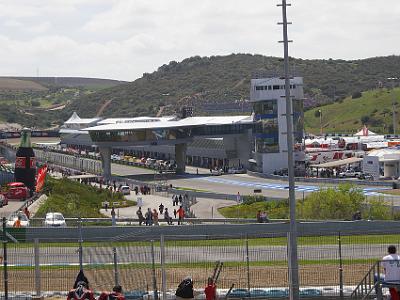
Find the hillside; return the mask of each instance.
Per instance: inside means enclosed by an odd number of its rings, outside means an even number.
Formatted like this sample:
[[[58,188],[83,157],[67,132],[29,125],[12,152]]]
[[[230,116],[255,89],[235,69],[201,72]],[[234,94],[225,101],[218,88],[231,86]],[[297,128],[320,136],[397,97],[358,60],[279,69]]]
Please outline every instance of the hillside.
[[[155,115],[164,105],[163,114],[168,114],[172,112],[183,104],[187,103],[195,106],[195,113],[202,113],[201,108],[206,103],[221,103],[238,101],[249,98],[249,83],[251,78],[257,76],[280,76],[282,72],[282,62],[280,58],[246,54],[233,54],[228,56],[194,57],[186,59],[179,63],[174,61],[162,66],[156,71],[150,74],[146,73],[140,78],[131,83],[121,85],[82,97],[75,101],[63,112],[61,117],[65,119],[75,110],[81,115],[87,117],[96,115],[100,107],[104,108],[102,116],[128,116]],[[375,88],[380,81],[385,85],[386,78],[396,76],[400,67],[400,56],[389,56],[350,61],[340,60],[307,60],[291,58],[291,63],[293,74],[303,76],[306,94],[305,107],[315,106],[341,99],[356,92]],[[104,109],[105,102],[109,102],[108,106]]]
[[[400,88],[391,89],[381,88],[361,93],[362,97],[353,99],[349,97],[335,103],[312,109],[305,112],[305,129],[307,133],[319,134],[320,130],[320,122],[319,109],[322,113],[321,122],[323,129],[323,133],[354,133],[360,129],[365,124],[371,130],[377,133],[392,133],[393,129],[392,120],[392,102],[395,102],[395,106],[397,111],[396,116],[397,129],[400,129],[400,108],[399,104],[400,96]]]
[[[78,87],[92,89],[101,89],[108,88],[119,85],[119,84],[126,83],[125,81],[121,81],[109,79],[94,78],[74,77],[0,77],[0,83],[6,79],[11,79],[32,82],[48,87]]]
[[[46,87],[37,82],[36,82],[29,80],[21,80],[13,78],[10,78],[0,77],[0,91],[10,91],[14,92],[17,91],[46,91],[47,89]]]

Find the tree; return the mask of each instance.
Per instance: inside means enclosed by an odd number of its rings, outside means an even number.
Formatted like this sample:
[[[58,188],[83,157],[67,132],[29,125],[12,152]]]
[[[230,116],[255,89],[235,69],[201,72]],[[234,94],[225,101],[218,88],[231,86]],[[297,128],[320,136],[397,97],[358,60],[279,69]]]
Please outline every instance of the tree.
[[[361,190],[349,184],[343,184],[345,185],[340,185],[336,188],[321,189],[320,191],[310,194],[305,200],[301,208],[303,218],[312,219],[346,219],[350,220],[356,211],[361,211],[364,200],[364,196]]]

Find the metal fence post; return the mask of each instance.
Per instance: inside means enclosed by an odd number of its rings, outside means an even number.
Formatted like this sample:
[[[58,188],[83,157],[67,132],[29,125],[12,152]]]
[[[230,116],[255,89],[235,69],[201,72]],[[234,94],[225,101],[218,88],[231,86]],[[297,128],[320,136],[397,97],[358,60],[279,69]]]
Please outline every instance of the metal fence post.
[[[83,270],[83,249],[82,245],[83,241],[82,230],[82,221],[80,215],[78,219],[78,223],[79,241],[79,251],[78,249],[79,255],[79,262],[80,270]]]
[[[155,257],[154,241],[155,240],[151,240],[151,247],[152,265],[152,272],[153,288],[154,300],[158,300],[157,282],[156,277]]]
[[[338,245],[339,263],[339,285],[340,297],[342,300],[344,296],[343,291],[343,269],[342,252],[341,235],[340,231],[338,234]]]
[[[164,235],[161,235],[160,238],[160,245],[161,263],[162,281],[162,289],[163,299],[165,299],[167,298],[166,289],[166,279],[165,260],[165,242]]]
[[[246,255],[247,271],[247,287],[249,294],[250,292],[250,272],[249,255],[249,242],[247,236],[246,237]]]
[[[7,244],[6,225],[6,219],[7,218],[3,217],[3,261],[3,265],[4,285],[4,299],[6,300],[10,299],[8,297],[8,278],[7,259]]]
[[[40,297],[41,295],[41,275],[40,266],[39,239],[35,238],[34,243],[34,254],[35,274],[35,286],[36,296]]]
[[[113,247],[113,256],[114,270],[115,284],[116,286],[120,284],[119,283],[118,266],[117,251],[116,247]]]

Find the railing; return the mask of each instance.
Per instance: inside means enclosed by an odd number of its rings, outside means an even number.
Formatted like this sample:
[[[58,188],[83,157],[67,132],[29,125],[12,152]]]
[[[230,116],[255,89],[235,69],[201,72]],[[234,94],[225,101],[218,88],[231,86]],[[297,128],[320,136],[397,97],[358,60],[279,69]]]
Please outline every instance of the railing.
[[[356,299],[367,299],[375,289],[378,299],[382,299],[382,291],[380,285],[379,287],[380,281],[380,261],[378,261],[374,263],[374,264],[356,287],[351,295],[351,298]],[[376,276],[377,273],[377,278]],[[378,297],[380,296],[381,298]]]
[[[381,274],[381,271],[383,271],[382,260],[381,260],[374,263],[374,264],[356,287],[352,293],[350,298],[357,299],[368,299],[373,297],[378,300],[383,300],[383,295],[382,288],[395,288],[398,290],[400,286],[400,280],[394,280],[386,281],[384,274]],[[393,260],[398,266],[400,261],[396,260]]]

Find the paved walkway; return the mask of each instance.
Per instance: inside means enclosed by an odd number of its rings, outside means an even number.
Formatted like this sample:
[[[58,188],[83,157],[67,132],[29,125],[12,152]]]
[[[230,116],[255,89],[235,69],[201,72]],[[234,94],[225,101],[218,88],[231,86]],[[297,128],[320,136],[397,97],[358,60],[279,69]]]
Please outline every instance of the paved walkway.
[[[222,207],[236,204],[236,201],[226,200],[219,200],[203,198],[197,198],[197,203],[191,207],[195,214],[196,218],[223,218],[223,216],[218,212],[218,208]],[[137,202],[137,198],[140,197],[142,198],[142,211],[144,215],[148,208],[155,209],[158,211],[158,206],[162,203],[166,209],[167,207],[171,217],[173,217],[173,210],[179,208],[179,206],[172,206],[172,196],[167,198],[159,195],[140,195],[136,196],[132,191],[131,195],[127,196],[126,198]],[[130,207],[116,209],[117,216],[122,217],[133,218],[137,218],[136,213],[138,205]],[[107,216],[111,216],[111,210],[100,209],[100,212]],[[160,216],[158,217],[161,219],[164,217]]]

